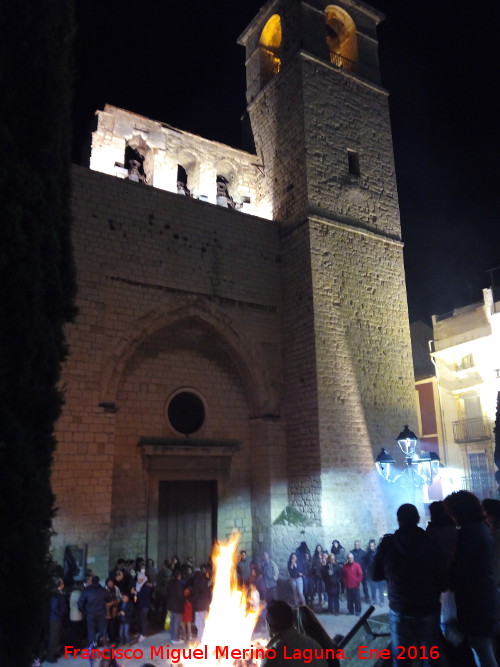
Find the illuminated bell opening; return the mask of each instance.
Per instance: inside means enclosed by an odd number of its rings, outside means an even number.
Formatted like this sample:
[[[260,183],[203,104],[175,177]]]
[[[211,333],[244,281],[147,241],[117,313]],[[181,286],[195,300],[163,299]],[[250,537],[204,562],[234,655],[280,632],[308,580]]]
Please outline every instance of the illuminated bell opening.
[[[375,463],[377,471],[386,481],[389,481],[392,466],[395,462],[392,456],[382,447],[381,450],[375,460]]]
[[[411,458],[414,456],[417,442],[418,438],[411,430],[410,432],[408,425],[405,425],[403,430],[397,437],[397,441],[404,455]]]

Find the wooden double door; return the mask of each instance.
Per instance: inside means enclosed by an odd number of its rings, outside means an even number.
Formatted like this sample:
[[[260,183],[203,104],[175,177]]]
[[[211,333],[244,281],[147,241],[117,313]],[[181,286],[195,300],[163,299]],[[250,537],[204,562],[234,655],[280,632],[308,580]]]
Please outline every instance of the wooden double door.
[[[170,559],[173,554],[177,555],[182,564],[189,555],[194,559],[195,568],[206,561],[210,555],[212,546],[217,534],[217,480],[175,480],[175,481],[159,481],[158,532],[158,545],[159,567],[165,558]]]

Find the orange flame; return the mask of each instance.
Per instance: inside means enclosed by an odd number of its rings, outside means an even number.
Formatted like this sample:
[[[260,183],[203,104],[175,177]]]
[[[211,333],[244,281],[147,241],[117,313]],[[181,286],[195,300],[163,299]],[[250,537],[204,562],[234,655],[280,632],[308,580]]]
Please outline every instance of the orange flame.
[[[247,610],[247,593],[238,590],[236,583],[236,553],[240,536],[237,532],[225,543],[217,543],[213,552],[214,576],[213,595],[201,642],[209,647],[223,645],[231,646],[228,642],[234,643],[235,649],[250,645],[252,636],[258,617],[258,612]]]
[[[237,586],[236,571],[237,551],[240,535],[236,532],[227,542],[216,543],[212,556],[214,572],[212,600],[206,620],[203,635],[199,640],[200,645],[206,645],[208,655],[213,657],[213,661],[218,664],[233,665],[234,659],[221,657],[221,650],[217,651],[217,647],[227,647],[227,653],[230,657],[232,650],[239,650],[252,647],[252,636],[260,612],[247,608],[247,592],[238,590]],[[184,661],[184,667],[200,667],[200,660]],[[256,640],[253,645],[257,644]]]

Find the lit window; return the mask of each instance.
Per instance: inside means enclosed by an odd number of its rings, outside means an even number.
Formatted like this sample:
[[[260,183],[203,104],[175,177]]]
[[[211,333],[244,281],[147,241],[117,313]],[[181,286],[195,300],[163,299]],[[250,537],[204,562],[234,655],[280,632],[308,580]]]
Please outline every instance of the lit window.
[[[281,59],[280,54],[282,38],[281,20],[279,15],[275,13],[267,22],[261,34],[260,41],[260,63],[261,85],[265,85],[272,77],[280,71],[281,65]]]
[[[338,6],[330,5],[325,9],[326,39],[330,55],[330,62],[338,67],[351,71],[355,71],[357,66],[358,57],[356,27],[354,22],[347,12]]]

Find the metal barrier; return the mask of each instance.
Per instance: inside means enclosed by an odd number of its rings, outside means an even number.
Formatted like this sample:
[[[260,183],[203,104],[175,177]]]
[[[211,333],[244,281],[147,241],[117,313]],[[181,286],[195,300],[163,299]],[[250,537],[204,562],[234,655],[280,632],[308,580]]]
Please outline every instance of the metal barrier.
[[[329,661],[329,667],[342,667],[342,665],[349,665],[349,667],[381,667],[385,662],[385,658],[380,658],[380,652],[390,647],[390,635],[388,622],[384,619],[380,620],[373,619],[368,623],[369,618],[375,610],[375,606],[370,606],[363,616],[359,619],[345,637],[330,638],[314,613],[307,606],[301,606],[296,611],[296,626],[299,631],[310,636],[318,642],[322,648],[333,648],[337,651],[342,650],[345,657]]]

